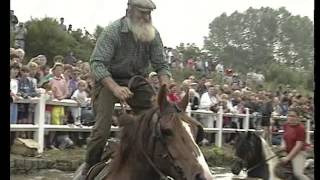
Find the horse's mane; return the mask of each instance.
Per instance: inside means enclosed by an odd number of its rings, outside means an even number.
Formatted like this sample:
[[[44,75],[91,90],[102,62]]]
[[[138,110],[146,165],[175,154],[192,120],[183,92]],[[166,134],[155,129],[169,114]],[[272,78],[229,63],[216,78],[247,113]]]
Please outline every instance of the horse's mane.
[[[139,155],[139,151],[143,147],[138,147],[142,145],[140,141],[141,134],[148,133],[149,130],[150,132],[149,123],[150,119],[151,121],[152,115],[159,109],[156,107],[154,107],[139,115],[133,119],[129,123],[122,127],[121,133],[120,136],[120,146],[119,144],[117,151],[116,149],[114,160],[113,160],[110,168],[110,172],[116,172],[120,170],[121,170],[122,166],[125,162],[129,160],[129,155],[133,157],[137,157]],[[121,118],[128,118],[125,116]]]

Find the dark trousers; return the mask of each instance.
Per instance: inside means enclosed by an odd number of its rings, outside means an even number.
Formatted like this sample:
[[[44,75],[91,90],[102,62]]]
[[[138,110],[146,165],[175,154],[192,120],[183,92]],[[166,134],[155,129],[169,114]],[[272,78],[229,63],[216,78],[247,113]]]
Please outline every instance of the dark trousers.
[[[100,162],[101,158],[107,139],[110,134],[110,130],[112,122],[112,116],[114,109],[114,105],[117,101],[117,99],[110,90],[104,87],[101,87],[94,90],[93,95],[93,111],[95,115],[95,123],[88,141],[86,154],[85,161],[90,167],[94,165],[99,162]]]

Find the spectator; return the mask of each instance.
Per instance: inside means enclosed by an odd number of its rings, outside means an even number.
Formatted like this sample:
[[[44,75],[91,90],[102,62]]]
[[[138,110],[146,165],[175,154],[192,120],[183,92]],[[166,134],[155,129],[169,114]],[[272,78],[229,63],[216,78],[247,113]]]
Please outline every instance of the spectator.
[[[15,46],[16,48],[20,48],[24,50],[25,48],[25,38],[27,33],[27,29],[24,27],[24,23],[20,22],[18,27],[17,28],[15,32]]]
[[[200,99],[199,94],[194,90],[196,89],[190,89],[189,92],[189,101],[191,109],[192,110],[197,110],[199,107],[200,103]]]
[[[263,136],[267,143],[268,142],[271,146],[271,137],[270,126],[271,122],[270,121],[272,112],[273,112],[272,100],[272,96],[273,95],[269,94],[265,96],[265,99],[262,106],[261,111],[262,117],[261,121],[261,125],[263,129]]]
[[[69,24],[67,32],[70,33],[72,33],[72,24]]]
[[[207,80],[206,76],[202,76],[199,82],[198,87],[196,90],[199,94],[200,96],[201,97],[203,93],[207,92],[208,90],[206,86],[205,85],[205,84]]]
[[[86,92],[87,86],[87,82],[83,80],[80,80],[78,84],[78,88],[73,94],[70,98],[76,101],[77,101],[81,109],[87,107],[88,103],[88,93]],[[79,108],[77,107],[73,107],[71,110],[72,115],[74,122],[75,125],[77,126],[81,126],[80,118],[81,112]]]
[[[29,62],[28,65],[30,71],[29,73],[29,77],[33,84],[35,90],[36,88],[37,90],[37,86],[39,79],[36,78],[37,72],[38,74],[39,67],[37,63],[33,62]]]
[[[18,93],[22,98],[27,99],[38,96],[39,95],[36,91],[32,81],[31,80],[29,75],[29,71],[30,71],[28,66],[23,66],[20,71],[21,75],[18,85]],[[34,108],[35,108],[34,104],[19,104],[18,107],[18,123],[21,124],[33,124],[33,116]],[[32,132],[28,132],[26,133],[22,133],[21,136],[23,138],[31,138],[32,134]]]
[[[18,63],[22,63],[24,59],[25,55],[25,51],[23,49],[19,48],[15,50],[15,54],[17,55],[19,59]]]
[[[59,26],[61,30],[66,31],[67,31],[66,25],[64,25],[64,18],[62,17],[60,18],[60,22]]]
[[[160,87],[160,85],[158,77],[156,72],[151,72],[149,75],[149,80],[152,86],[157,93]]]
[[[50,73],[50,67],[47,65],[40,67],[41,75],[39,76],[40,78],[38,85],[38,87],[42,87],[46,84],[44,83],[48,83],[53,77],[53,74]]]
[[[17,17],[14,13],[14,10],[10,10],[10,32],[15,32],[15,28],[18,23],[19,22]]]
[[[74,58],[73,53],[71,50],[68,55],[64,58],[64,64],[68,64],[74,66],[75,66],[77,61],[75,57]]]
[[[75,93],[74,92],[78,87],[78,83],[80,79],[80,74],[81,70],[78,68],[73,68],[71,78],[69,81],[68,88],[68,92],[71,94]]]
[[[177,90],[177,85],[174,83],[173,83],[169,85],[169,89],[168,98],[169,102],[174,103],[176,103],[180,101],[181,99],[182,98],[178,95]]]
[[[54,76],[50,83],[49,83],[51,87],[53,95],[53,98],[58,100],[62,100],[66,98],[68,94],[68,89],[67,84],[65,80],[62,75],[63,71],[63,64],[57,63],[53,66],[52,70]],[[64,106],[54,106],[52,107],[51,120],[51,124],[56,125],[63,125],[65,117]],[[55,138],[55,132],[50,132],[49,135],[49,144],[50,148],[55,149],[56,149],[54,140]]]
[[[20,66],[16,63],[10,66],[10,95],[13,101],[20,99],[20,98],[18,95],[18,81],[17,77],[19,73],[20,69]],[[16,103],[12,102],[10,102],[10,122],[11,124],[15,124],[17,123],[18,107]]]

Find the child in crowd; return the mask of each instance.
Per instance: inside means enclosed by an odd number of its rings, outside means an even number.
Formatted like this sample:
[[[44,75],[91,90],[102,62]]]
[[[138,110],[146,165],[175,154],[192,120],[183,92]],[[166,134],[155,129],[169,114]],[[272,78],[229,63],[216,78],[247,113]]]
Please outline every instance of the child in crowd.
[[[89,102],[88,101],[88,93],[86,92],[87,86],[87,82],[83,80],[80,80],[78,84],[78,88],[73,94],[71,98],[79,103],[80,108],[76,107],[74,107],[71,109],[71,113],[75,123],[74,124],[78,126],[81,126],[80,118],[81,114],[81,108],[87,106]]]
[[[27,66],[23,66],[20,71],[21,75],[18,85],[18,93],[22,98],[27,99],[35,97],[39,95],[36,91],[34,85],[29,76],[29,67]],[[19,104],[18,107],[18,123],[21,124],[32,124],[33,122],[33,118],[34,114],[31,112],[33,112],[35,107],[34,104]],[[28,132],[26,136],[21,136],[27,138],[31,138],[32,132]]]
[[[19,73],[20,69],[19,65],[16,63],[15,63],[10,66],[10,95],[12,99],[12,101],[20,99],[21,98],[17,95],[18,93],[18,81],[17,77]],[[17,118],[18,108],[16,103],[10,102],[10,123],[12,124],[16,124],[17,122]]]
[[[53,79],[49,82],[52,91],[53,97],[53,98],[58,100],[62,100],[66,98],[68,94],[68,90],[67,83],[63,77],[62,75],[63,71],[63,64],[59,63],[56,63],[52,69],[53,75],[54,75]],[[64,106],[53,106],[52,109],[51,120],[51,124],[56,125],[63,125],[65,116],[64,110]],[[49,137],[49,143],[51,148],[55,149],[54,142],[55,132],[50,132]]]
[[[80,75],[81,71],[79,68],[74,68],[72,72],[71,78],[68,84],[68,89],[70,95],[71,93],[71,96],[78,87],[78,83],[80,79]]]

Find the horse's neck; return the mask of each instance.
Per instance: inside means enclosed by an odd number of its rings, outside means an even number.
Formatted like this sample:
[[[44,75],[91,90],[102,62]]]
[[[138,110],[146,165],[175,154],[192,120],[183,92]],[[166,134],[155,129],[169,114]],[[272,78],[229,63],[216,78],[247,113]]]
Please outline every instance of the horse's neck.
[[[269,165],[268,169],[269,167],[270,180],[281,180],[275,176],[274,172],[274,168],[277,164],[279,161],[278,157],[275,157],[267,161],[268,166]],[[260,136],[263,151],[265,156],[265,159],[271,158],[271,157],[275,156],[275,154],[272,150],[271,148],[265,140],[261,137]]]
[[[111,173],[110,176],[108,176],[106,180],[140,180],[159,179],[159,177],[155,172],[148,164],[147,162],[138,159],[134,160],[131,159],[131,160],[126,161],[122,166],[121,164],[122,168],[119,171]]]

